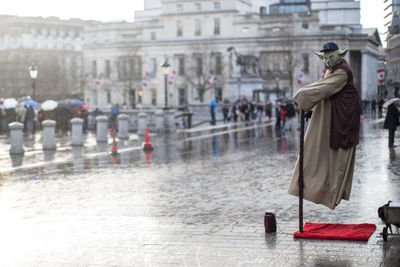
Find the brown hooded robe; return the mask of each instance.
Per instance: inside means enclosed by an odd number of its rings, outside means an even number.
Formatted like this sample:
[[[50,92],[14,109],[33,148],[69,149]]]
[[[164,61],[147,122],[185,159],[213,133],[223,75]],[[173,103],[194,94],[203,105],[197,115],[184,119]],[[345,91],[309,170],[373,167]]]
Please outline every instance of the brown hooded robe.
[[[305,135],[304,146],[304,165],[303,169],[304,179],[304,199],[326,206],[333,210],[340,203],[341,199],[349,200],[351,189],[355,157],[355,145],[347,149],[342,148],[332,149],[330,145],[331,121],[331,97],[341,91],[348,83],[348,75],[344,69],[338,69],[333,72],[328,69],[322,79],[316,82],[299,89],[294,96],[294,98],[300,107],[305,111],[314,110]],[[299,186],[298,187],[299,163],[297,160],[288,191],[290,195],[298,196]]]

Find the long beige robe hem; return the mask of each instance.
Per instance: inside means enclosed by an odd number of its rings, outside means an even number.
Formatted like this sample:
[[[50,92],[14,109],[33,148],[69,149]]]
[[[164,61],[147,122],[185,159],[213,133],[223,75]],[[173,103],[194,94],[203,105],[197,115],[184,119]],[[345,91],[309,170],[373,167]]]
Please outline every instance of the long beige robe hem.
[[[297,90],[294,98],[300,107],[305,111],[314,110],[305,135],[304,146],[304,160],[303,165],[304,187],[303,195],[305,199],[315,203],[324,205],[333,210],[340,203],[341,199],[349,200],[351,189],[355,158],[355,147],[348,149],[330,149],[330,139],[331,109],[331,104],[329,97],[340,91],[347,82],[347,75],[344,70],[339,69],[331,74],[328,69],[323,79]],[[299,195],[298,177],[299,173],[298,158],[296,164],[289,187],[288,193],[295,196]]]

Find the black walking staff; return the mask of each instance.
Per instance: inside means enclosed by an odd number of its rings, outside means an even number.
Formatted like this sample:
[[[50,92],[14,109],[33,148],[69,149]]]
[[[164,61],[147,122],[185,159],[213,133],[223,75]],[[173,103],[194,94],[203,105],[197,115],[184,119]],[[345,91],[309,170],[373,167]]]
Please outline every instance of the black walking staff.
[[[299,177],[298,181],[299,185],[299,229],[300,233],[303,233],[303,192],[304,184],[303,173],[304,143],[304,130],[305,118],[305,114],[303,110],[301,110],[301,116],[300,137],[300,143],[299,164]]]

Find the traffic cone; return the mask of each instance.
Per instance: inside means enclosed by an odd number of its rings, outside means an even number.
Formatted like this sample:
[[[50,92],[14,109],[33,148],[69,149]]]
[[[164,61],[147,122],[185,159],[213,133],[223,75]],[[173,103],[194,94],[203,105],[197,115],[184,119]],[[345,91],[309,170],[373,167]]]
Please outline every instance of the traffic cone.
[[[144,150],[145,157],[146,163],[147,166],[151,166],[151,162],[152,154],[153,152],[150,150]]]
[[[146,151],[152,151],[153,149],[152,143],[151,143],[149,135],[148,127],[146,125],[145,132],[145,136],[144,143],[142,145],[143,150]]]

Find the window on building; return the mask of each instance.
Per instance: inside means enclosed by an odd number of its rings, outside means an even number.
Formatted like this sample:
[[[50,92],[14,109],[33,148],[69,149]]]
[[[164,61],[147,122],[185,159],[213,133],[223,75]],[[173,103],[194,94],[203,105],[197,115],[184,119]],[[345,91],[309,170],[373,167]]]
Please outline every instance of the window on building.
[[[221,75],[222,73],[222,58],[220,54],[216,54],[215,57],[215,69],[214,73],[217,75]]]
[[[93,60],[92,63],[92,68],[91,72],[92,76],[93,79],[97,78],[97,64],[96,60]]]
[[[203,73],[203,60],[201,55],[197,55],[199,56],[195,56],[196,70],[196,72],[197,76],[201,76]]]
[[[186,92],[185,88],[178,88],[178,105],[181,105],[179,106],[186,104]]]
[[[270,65],[270,58],[269,53],[261,53],[261,61],[260,59],[261,65],[261,70],[264,75],[268,74],[270,71],[271,70]]]
[[[185,67],[184,60],[184,56],[179,56],[178,59],[178,75],[184,75],[185,73]]]
[[[306,74],[309,73],[309,55],[307,54],[302,54],[302,68]]]
[[[151,32],[151,40],[156,40],[156,33],[155,32]]]
[[[150,73],[149,73],[151,77],[155,77],[157,72],[157,63],[156,58],[151,58],[150,61]]]
[[[183,5],[181,4],[177,4],[176,6],[176,10],[179,12],[183,11]]]
[[[201,4],[199,3],[195,3],[195,11],[201,11]]]
[[[220,20],[219,18],[215,18],[214,21],[214,35],[219,35],[220,33]]]
[[[222,88],[215,88],[215,91],[214,91],[216,99],[218,99],[220,102],[223,98],[223,92]]]
[[[285,69],[286,71],[290,71],[291,67],[290,66],[290,57],[289,55],[285,55],[284,57]]]
[[[106,104],[111,104],[111,91],[110,90],[106,90]]]
[[[97,43],[97,39],[95,35],[93,35],[92,34],[91,39],[92,44],[96,44]]]
[[[220,8],[220,2],[214,2],[214,8],[215,10],[219,10]]]
[[[105,78],[110,78],[111,72],[111,64],[110,60],[105,60],[104,65],[104,70]]]
[[[157,105],[157,90],[153,88],[151,91],[151,97],[152,105],[155,106]]]
[[[143,92],[141,88],[138,88],[138,103],[141,104],[142,104],[142,102]]]
[[[309,27],[308,23],[303,23],[302,26],[303,29],[308,29]]]
[[[128,79],[128,75],[129,71],[128,68],[128,64],[127,60],[123,60],[122,63],[122,78],[124,79]]]
[[[279,58],[280,57],[276,56],[275,55],[273,65],[273,70],[275,71],[279,71],[280,69],[280,65]]]
[[[120,80],[126,80],[130,79],[137,80],[141,80],[142,78],[142,66],[141,57],[139,56],[135,56],[131,57],[121,58],[118,62],[118,76]]]
[[[134,56],[129,59],[129,67],[130,73],[129,77],[133,78],[135,80],[141,80],[142,76],[142,68],[141,57],[139,56]]]
[[[95,90],[92,91],[91,103],[93,107],[97,107],[98,105],[97,91]]]
[[[105,43],[109,43],[110,39],[110,35],[109,34],[105,34],[104,37],[104,41]]]
[[[200,19],[196,19],[195,22],[195,34],[196,36],[200,36],[201,34],[201,23]]]
[[[183,36],[183,27],[182,22],[178,20],[176,23],[176,28],[177,26],[176,31],[177,29],[176,34],[178,37]]]
[[[202,92],[204,91],[200,88],[196,88],[195,93],[195,100],[201,102],[205,101],[204,100],[204,94]]]

